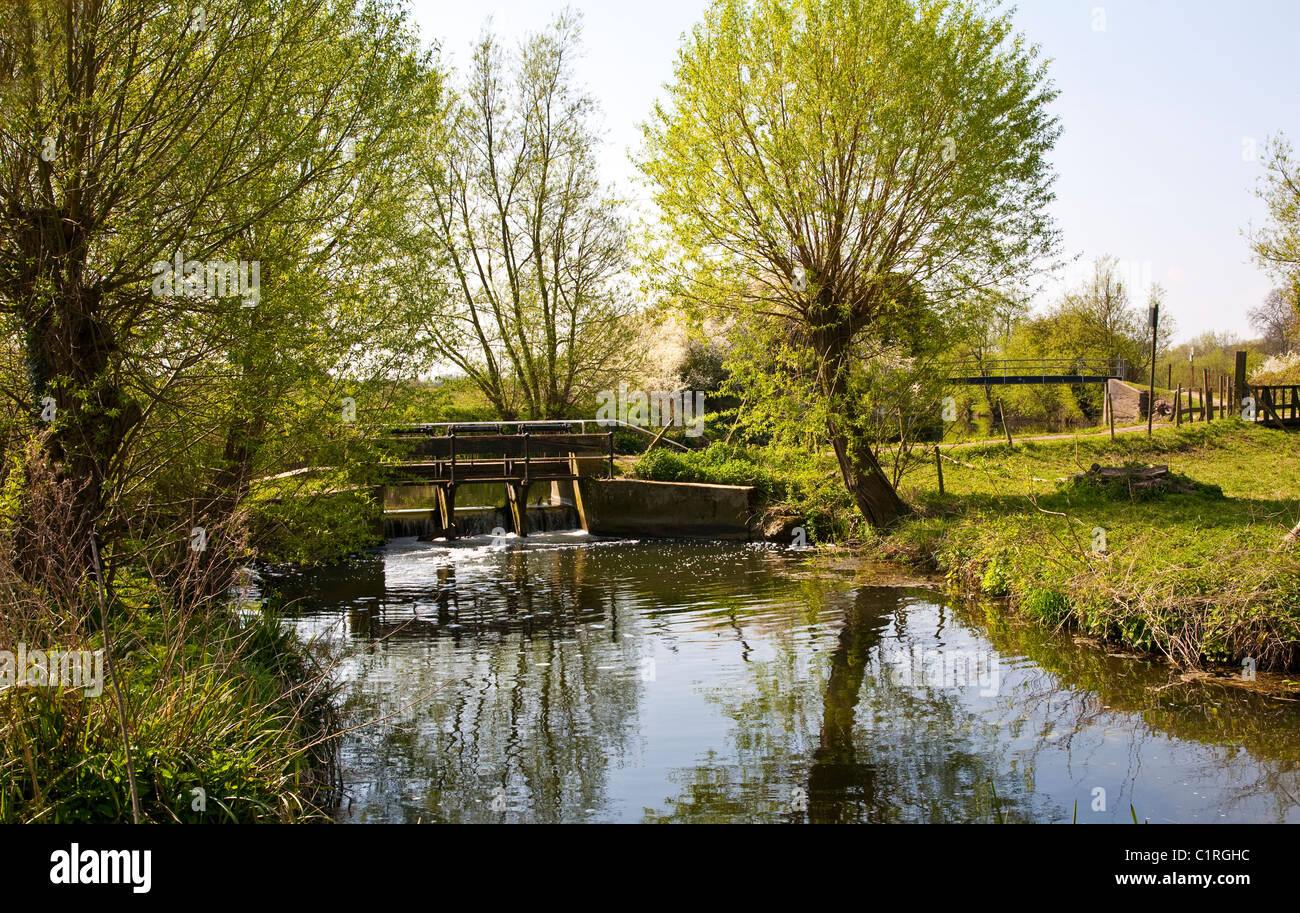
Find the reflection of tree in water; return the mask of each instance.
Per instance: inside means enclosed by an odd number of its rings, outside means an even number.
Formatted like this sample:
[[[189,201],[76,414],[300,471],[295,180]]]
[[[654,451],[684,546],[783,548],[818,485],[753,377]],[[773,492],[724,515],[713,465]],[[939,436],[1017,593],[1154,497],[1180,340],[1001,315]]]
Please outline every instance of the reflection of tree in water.
[[[588,570],[589,556],[581,549],[517,551],[500,556],[497,570],[483,579],[446,563],[422,591],[380,588],[384,603],[364,627],[370,638],[350,679],[345,708],[357,722],[395,715],[357,731],[343,749],[357,818],[416,821],[582,820],[605,803],[606,764],[592,761],[625,755],[635,725],[639,688],[637,639],[618,635],[629,623],[616,588]]]
[[[843,607],[843,623],[830,659],[804,668],[799,647],[791,638],[777,638],[778,658],[749,665],[751,680],[712,694],[732,723],[733,760],[711,755],[674,776],[683,788],[665,813],[647,812],[647,820],[709,821],[742,820],[806,820],[816,822],[971,821],[992,819],[993,783],[1006,817],[1032,817],[1030,788],[1001,757],[999,732],[964,705],[959,696],[937,688],[913,688],[899,684],[881,665],[881,637],[895,617],[905,615],[903,591],[863,587]],[[895,634],[906,630],[906,624],[897,624]]]
[[[1182,778],[1216,783],[1216,809],[1220,814],[1243,808],[1243,816],[1256,820],[1294,820],[1300,791],[1300,704],[1291,699],[1222,682],[1177,679],[1165,665],[1127,653],[1109,653],[1104,644],[1078,644],[1068,635],[1051,632],[994,606],[973,606],[962,611],[967,621],[978,627],[1000,653],[1026,655],[1041,671],[1018,690],[1017,703],[1038,728],[1036,745],[1026,753],[1030,764],[1045,749],[1064,751],[1069,766],[1084,769],[1101,747],[1096,734],[1120,729],[1128,740],[1128,766],[1118,794],[1106,784],[1111,802],[1134,803],[1140,817],[1145,810],[1140,786],[1145,764],[1178,749]],[[1134,783],[1140,785],[1137,797],[1131,795]],[[1171,737],[1184,743],[1175,749]]]
[[[647,820],[730,821],[994,821],[994,793],[1007,820],[1069,820],[1072,782],[1079,787],[1080,819],[1099,771],[1121,783],[1105,783],[1112,808],[1128,809],[1124,783],[1138,781],[1138,815],[1160,820],[1140,785],[1173,751],[1192,773],[1247,818],[1293,815],[1300,736],[1296,705],[1198,682],[1156,691],[1170,681],[1167,671],[992,615],[934,605],[932,594],[888,588],[857,588],[840,576],[800,570],[769,554],[704,545],[626,545],[512,551],[484,560],[398,562],[386,582],[382,561],[333,583],[317,574],[298,596],[345,617],[363,649],[348,658],[348,699],[355,721],[392,716],[349,737],[344,754],[356,817],[425,821],[578,820],[622,814],[607,796],[611,771],[638,754],[644,687],[638,674],[642,650],[682,651],[688,665],[730,655],[740,672],[705,673],[707,698],[728,722],[692,733],[685,767],[672,768],[676,794],[643,814]],[[946,652],[991,643],[1012,667],[998,696],[977,700],[972,689],[914,687],[898,679],[892,663],[914,646]],[[1052,776],[1051,794],[1035,794],[1039,770]],[[699,651],[701,633],[724,652]],[[658,724],[647,720],[644,731],[659,739]]]

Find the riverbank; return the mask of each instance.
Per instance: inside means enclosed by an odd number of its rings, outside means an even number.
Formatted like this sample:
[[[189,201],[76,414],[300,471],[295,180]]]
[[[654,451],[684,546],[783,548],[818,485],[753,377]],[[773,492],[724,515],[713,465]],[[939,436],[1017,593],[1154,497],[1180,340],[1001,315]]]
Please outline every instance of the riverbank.
[[[964,447],[943,451],[944,494],[940,492],[931,448],[903,474],[898,488],[915,513],[883,536],[865,528],[842,489],[830,456],[752,451],[692,457],[660,456],[643,462],[636,471],[648,477],[755,483],[768,495],[768,532],[777,540],[801,528],[811,541],[848,543],[869,554],[945,575],[950,584],[966,594],[999,597],[1041,623],[1164,655],[1183,669],[1252,660],[1257,668],[1285,672],[1300,669],[1300,546],[1281,542],[1300,514],[1300,437],[1231,420],[1143,434],[1065,439]],[[1069,482],[1094,464],[1116,466],[1131,462],[1164,465],[1193,483],[1191,492],[1146,496]]]
[[[102,660],[105,641],[93,601],[59,606],[47,594],[31,590],[12,574],[1,574],[7,593],[7,627],[25,664],[9,670],[12,686],[0,690],[0,823],[130,823],[135,817],[131,795],[132,770],[141,822],[296,822],[329,819],[337,777],[331,734],[338,730],[334,694],[310,649],[270,611],[248,612],[220,598],[197,604],[166,596],[143,579],[119,576],[107,608],[113,677]],[[79,651],[87,675],[50,685],[39,667],[55,668],[52,651]],[[129,735],[130,763],[123,743],[121,706]]]
[[[918,514],[875,542],[886,556],[937,569],[962,591],[1007,598],[1020,611],[1048,625],[1070,627],[1090,636],[1162,654],[1184,669],[1221,661],[1277,671],[1295,671],[1300,651],[1300,547],[1281,542],[1300,514],[1300,445],[1282,432],[1229,421],[1146,435],[964,448],[943,461],[946,494],[939,495],[936,473],[920,476],[909,494]],[[1128,462],[1164,465],[1196,484],[1194,491],[1145,496],[1062,481],[1095,465],[1121,465]]]

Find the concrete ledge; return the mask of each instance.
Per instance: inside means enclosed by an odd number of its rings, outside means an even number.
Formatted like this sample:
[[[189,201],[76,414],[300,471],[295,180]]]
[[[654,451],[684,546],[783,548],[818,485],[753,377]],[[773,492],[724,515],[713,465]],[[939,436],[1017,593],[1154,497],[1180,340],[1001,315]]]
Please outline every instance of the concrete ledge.
[[[753,487],[619,479],[609,480],[581,478],[577,486],[579,518],[585,530],[596,535],[665,538],[712,538],[748,540],[752,538],[751,509]]]

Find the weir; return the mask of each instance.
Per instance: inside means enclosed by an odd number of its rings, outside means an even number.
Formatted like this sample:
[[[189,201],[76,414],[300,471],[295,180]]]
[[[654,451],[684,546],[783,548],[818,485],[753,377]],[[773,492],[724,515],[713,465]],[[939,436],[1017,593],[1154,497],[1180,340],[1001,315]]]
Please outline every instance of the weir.
[[[562,485],[571,493],[578,478],[600,472],[612,479],[614,467],[614,432],[584,433],[582,423],[552,422],[519,422],[511,423],[442,423],[407,426],[393,430],[383,443],[398,458],[390,468],[389,488],[422,487],[432,494],[437,506],[385,511],[385,535],[416,535],[428,538],[454,538],[505,529],[523,537],[540,530],[575,528],[581,516],[577,497],[571,494],[566,505]],[[466,506],[461,492],[472,485],[481,499],[483,488],[504,487],[504,506],[480,503]],[[549,491],[549,499],[541,500],[542,491]]]
[[[393,430],[384,441],[397,460],[390,465],[388,482],[382,489],[384,536],[432,539],[491,534],[499,529],[524,537],[537,532],[582,529],[595,535],[641,538],[753,539],[758,534],[751,487],[621,479],[614,479],[613,433],[584,433],[586,421],[415,425]]]

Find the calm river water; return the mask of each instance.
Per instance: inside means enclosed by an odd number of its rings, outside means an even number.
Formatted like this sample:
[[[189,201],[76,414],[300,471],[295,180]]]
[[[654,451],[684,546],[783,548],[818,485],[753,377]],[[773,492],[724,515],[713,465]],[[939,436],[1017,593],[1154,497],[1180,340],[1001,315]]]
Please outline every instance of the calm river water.
[[[338,816],[348,822],[758,821],[763,822],[1071,822],[1087,823],[1132,822],[1130,807],[1150,822],[1300,821],[1300,705],[1219,682],[1182,682],[1164,666],[1047,632],[994,609],[956,604],[939,588],[893,583],[883,571],[760,544],[600,541],[577,531],[495,542],[485,536],[451,544],[393,540],[372,558],[337,567],[268,577],[263,584],[303,636],[333,642],[348,720],[366,724],[348,735],[341,751],[347,794]]]

